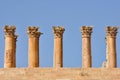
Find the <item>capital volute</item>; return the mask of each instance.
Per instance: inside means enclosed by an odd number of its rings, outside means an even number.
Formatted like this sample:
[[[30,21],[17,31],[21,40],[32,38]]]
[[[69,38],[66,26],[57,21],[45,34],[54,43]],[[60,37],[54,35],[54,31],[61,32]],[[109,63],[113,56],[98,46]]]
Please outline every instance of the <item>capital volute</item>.
[[[82,37],[91,37],[92,29],[92,27],[90,26],[82,26],[81,29]]]
[[[18,35],[15,35],[14,37],[15,41],[17,41]]]
[[[4,28],[5,36],[14,37],[15,36],[15,32],[16,28],[15,26],[9,26],[8,25],[4,26]]]
[[[40,28],[33,26],[29,26],[27,29],[28,36],[31,37],[39,38],[42,33],[37,30]]]
[[[65,30],[64,27],[57,26],[53,26],[54,36],[54,38],[63,38],[63,34]]]
[[[109,26],[107,27],[106,28],[106,36],[109,37],[116,38],[118,27],[113,27]]]

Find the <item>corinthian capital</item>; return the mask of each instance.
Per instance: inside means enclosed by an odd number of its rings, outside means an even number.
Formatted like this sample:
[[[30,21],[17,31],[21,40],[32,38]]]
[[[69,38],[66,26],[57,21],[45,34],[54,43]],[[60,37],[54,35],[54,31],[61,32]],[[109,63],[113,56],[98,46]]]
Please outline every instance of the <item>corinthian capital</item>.
[[[92,27],[88,26],[82,26],[81,29],[82,37],[91,37],[92,29]]]
[[[4,25],[4,31],[6,36],[14,37],[15,36],[14,32],[15,34],[16,27],[14,26],[10,26],[6,25],[5,27]]]
[[[53,25],[54,37],[57,38],[62,38],[63,36],[64,31],[65,31],[64,27],[62,27],[56,26],[58,27],[54,26]]]
[[[34,37],[39,38],[42,33],[37,30],[40,28],[36,27],[32,26],[33,27],[29,26],[27,29],[28,36],[30,37]]]
[[[111,37],[116,38],[118,27],[113,27],[110,26],[106,27],[106,36],[107,36]]]

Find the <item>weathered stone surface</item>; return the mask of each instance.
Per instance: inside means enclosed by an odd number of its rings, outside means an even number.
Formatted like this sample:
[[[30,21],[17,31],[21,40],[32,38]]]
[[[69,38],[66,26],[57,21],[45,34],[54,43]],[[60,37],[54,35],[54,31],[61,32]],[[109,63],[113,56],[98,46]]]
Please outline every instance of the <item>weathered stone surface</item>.
[[[91,49],[91,39],[92,27],[88,26],[83,26],[81,27],[82,39],[82,68],[87,68],[92,67],[92,62]]]
[[[53,68],[9,68],[5,69],[0,69],[0,80],[120,80],[120,69],[116,68],[107,69],[103,68],[84,68],[86,69],[82,68],[83,69],[79,68],[61,68],[57,69]]]
[[[64,27],[55,26],[53,27],[54,35],[54,65],[52,65],[56,68],[62,67],[63,65],[63,34],[65,30]]]
[[[54,67],[52,68],[39,68],[39,38],[42,33],[38,31],[38,27],[28,27],[27,32],[29,37],[28,41],[29,45],[28,50],[29,54],[28,55],[28,62],[29,68],[12,68],[16,66],[16,56],[15,58],[16,50],[16,43],[17,35],[15,35],[15,26],[6,26],[4,27],[5,37],[5,60],[4,67],[6,68],[1,68],[0,71],[0,80],[120,80],[120,68],[115,68],[117,67],[116,58],[116,39],[117,31],[118,27],[112,27],[108,26],[106,29],[106,42],[107,48],[106,46],[107,59],[103,64],[103,68],[89,68],[92,67],[91,47],[91,39],[92,27],[88,26],[83,26],[81,27],[82,39],[82,68],[63,68],[63,56],[62,58],[63,52],[63,44],[62,40],[63,38],[63,34],[65,30],[63,27],[55,26],[53,27],[54,35]]]
[[[16,27],[14,26],[6,26],[4,27],[5,37],[5,51],[4,62],[4,66],[5,68],[16,67],[16,46],[17,36],[19,35],[15,35],[15,33]]]
[[[39,67],[39,38],[42,33],[38,31],[38,27],[33,26],[32,28],[30,25],[27,29],[28,37],[28,67]]]
[[[106,68],[113,68],[117,67],[117,64],[116,57],[117,59],[116,54],[116,38],[118,27],[113,27],[109,26],[107,27],[106,28],[106,57],[107,55],[106,59],[107,57],[106,62]]]

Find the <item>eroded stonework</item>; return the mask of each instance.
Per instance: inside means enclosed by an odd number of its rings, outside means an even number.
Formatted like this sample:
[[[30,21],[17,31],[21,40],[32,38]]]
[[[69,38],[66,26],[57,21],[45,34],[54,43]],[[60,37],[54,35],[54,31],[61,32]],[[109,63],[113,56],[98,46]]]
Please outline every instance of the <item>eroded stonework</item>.
[[[65,30],[64,27],[54,26],[53,25],[54,36],[55,38],[59,37],[57,38],[63,38],[63,34]]]
[[[106,27],[106,66],[105,64],[106,68],[113,68],[117,67],[117,63],[116,50],[116,39],[118,27],[115,27],[110,26]]]
[[[57,26],[53,26],[54,38],[54,63],[53,68],[43,68],[39,67],[39,38],[42,33],[38,31],[38,27],[33,26],[29,26],[27,29],[28,37],[28,68],[16,68],[16,46],[17,36],[15,33],[16,27],[14,26],[6,26],[4,27],[5,37],[5,55],[4,66],[3,70],[1,67],[0,72],[0,80],[120,80],[120,70],[118,67],[117,69],[116,52],[116,38],[118,27],[116,27],[108,26],[106,29],[106,60],[103,64],[103,67],[101,68],[92,68],[92,64],[91,45],[91,39],[92,27],[90,26],[83,26],[81,27],[82,39],[82,68],[64,68],[63,65],[63,34],[65,30],[64,27]]]
[[[106,36],[112,37],[115,38],[117,34],[118,27],[113,27],[110,26],[106,27],[106,34],[107,32]]]
[[[59,68],[63,67],[63,34],[65,30],[64,27],[56,26],[53,27],[54,37],[54,63],[53,64],[54,68]]]
[[[43,33],[39,32],[38,31],[39,28],[34,26],[30,26],[27,28],[27,32],[29,36],[30,37],[34,37],[39,38],[39,36]]]
[[[4,28],[5,35],[10,36],[14,36],[14,35],[16,28],[15,26],[7,26],[7,24]]]
[[[16,43],[18,35],[15,34],[16,27],[14,26],[7,26],[7,24],[4,28],[5,36],[5,49],[4,62],[4,68],[16,67]]]
[[[61,68],[57,69],[51,68],[11,68],[7,69],[0,69],[0,80],[120,80],[120,69],[118,68],[104,69],[106,68],[85,68],[87,69],[79,68]]]
[[[92,29],[92,27],[90,26],[82,26],[81,29],[82,37],[91,37]]]

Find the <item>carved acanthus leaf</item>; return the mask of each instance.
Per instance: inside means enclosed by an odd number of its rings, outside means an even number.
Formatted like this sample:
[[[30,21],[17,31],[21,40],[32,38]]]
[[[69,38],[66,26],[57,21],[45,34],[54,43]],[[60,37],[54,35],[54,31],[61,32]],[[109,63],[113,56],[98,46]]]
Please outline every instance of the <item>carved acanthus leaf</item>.
[[[7,26],[7,24],[4,28],[5,35],[8,36],[12,36],[12,37],[16,35],[14,34],[16,29],[16,27],[14,26]]]
[[[82,37],[91,37],[92,29],[92,27],[88,26],[82,26],[81,29]]]
[[[53,25],[54,37],[57,38],[63,38],[63,34],[65,30],[64,27],[62,27],[56,26],[58,27],[54,26]]]
[[[29,37],[34,37],[39,38],[42,33],[38,31],[39,28],[38,27],[34,27],[33,25],[33,27],[29,26],[27,29],[27,34],[28,32]]]
[[[115,38],[117,34],[118,27],[113,27],[110,26],[106,27],[106,36],[112,37]]]

